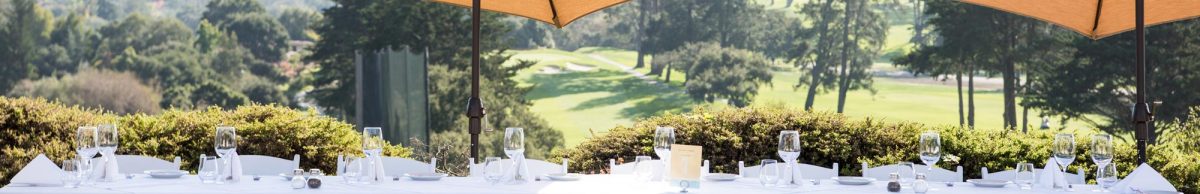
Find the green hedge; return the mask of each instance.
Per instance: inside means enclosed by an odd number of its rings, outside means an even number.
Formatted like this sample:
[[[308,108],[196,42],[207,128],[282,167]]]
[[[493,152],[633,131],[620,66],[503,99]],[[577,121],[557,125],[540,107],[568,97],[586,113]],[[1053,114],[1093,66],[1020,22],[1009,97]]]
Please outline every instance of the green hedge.
[[[844,175],[858,175],[861,171],[860,162],[866,162],[872,165],[891,164],[902,161],[921,163],[915,149],[919,133],[928,130],[938,131],[943,139],[944,158],[936,165],[948,169],[958,165],[963,166],[968,177],[980,177],[980,167],[1003,170],[1010,169],[1018,162],[1031,162],[1041,166],[1049,157],[1049,146],[1056,131],[1035,131],[1027,133],[1016,131],[980,129],[970,130],[947,126],[929,126],[907,122],[885,122],[875,119],[849,119],[839,114],[805,111],[773,107],[757,107],[713,110],[700,107],[690,113],[659,116],[639,121],[631,127],[622,126],[609,130],[607,134],[590,139],[571,149],[554,153],[556,158],[572,158],[571,170],[585,172],[607,172],[607,159],[622,158],[629,162],[636,155],[654,156],[651,145],[655,126],[672,126],[676,128],[676,143],[703,146],[704,159],[711,160],[714,172],[736,173],[738,159],[753,165],[760,159],[776,158],[777,135],[783,130],[799,130],[803,144],[800,162],[830,167],[835,162],[841,164],[840,172]],[[1170,144],[1151,146],[1151,163],[1185,193],[1197,193],[1200,179],[1200,163],[1196,162],[1200,154],[1183,151]],[[1078,155],[1072,169],[1083,167],[1091,175],[1095,168],[1088,156],[1087,146],[1090,141],[1090,130],[1076,130]],[[1133,168],[1135,151],[1128,140],[1116,140],[1116,161],[1126,174]],[[1190,131],[1200,127],[1192,125]]]
[[[6,185],[11,177],[36,155],[42,152],[55,161],[74,156],[72,138],[77,127],[99,123],[116,123],[120,132],[120,144],[117,154],[146,155],[168,160],[179,155],[183,160],[183,169],[195,170],[194,160],[201,154],[214,155],[212,144],[213,131],[217,125],[229,125],[238,129],[239,141],[239,154],[266,155],[290,159],[293,154],[301,154],[301,168],[320,168],[331,173],[335,168],[337,154],[348,154],[361,155],[361,136],[354,126],[329,117],[319,116],[312,112],[297,111],[285,107],[257,105],[243,106],[233,110],[223,110],[216,108],[194,111],[169,110],[157,115],[132,115],[120,116],[91,109],[70,107],[40,99],[0,97],[0,151],[0,185]],[[385,147],[384,155],[409,157],[412,150],[398,146]]]

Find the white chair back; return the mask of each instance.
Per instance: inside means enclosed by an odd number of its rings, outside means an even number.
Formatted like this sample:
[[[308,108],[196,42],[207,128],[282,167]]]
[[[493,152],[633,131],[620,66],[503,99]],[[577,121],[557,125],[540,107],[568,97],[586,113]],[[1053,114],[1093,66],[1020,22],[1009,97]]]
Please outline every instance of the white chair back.
[[[981,168],[982,179],[1010,180],[1009,181],[1015,180],[1016,170],[1007,170],[999,172],[993,173],[989,173],[989,170],[985,167]],[[1085,183],[1085,177],[1080,175],[1084,174],[1083,169],[1077,169],[1077,173],[1066,173],[1066,178],[1069,184],[1081,184]],[[1034,181],[1039,180],[1042,170],[1035,168],[1034,171]]]
[[[569,162],[568,158],[563,160],[561,164],[556,164],[545,161],[533,159],[526,159],[526,165],[531,176],[540,176],[553,173],[564,173],[568,172],[566,167]],[[472,177],[482,176],[485,163],[475,163],[474,158],[468,160],[471,164],[469,168],[469,176]],[[513,161],[510,159],[502,159],[501,164],[505,169],[509,168],[513,165]]]
[[[828,168],[802,163],[796,163],[797,168],[793,169],[803,179],[830,179],[839,176],[839,163],[833,163],[832,168]],[[761,170],[761,165],[758,165],[746,167],[743,161],[739,161],[739,175],[746,178],[757,178]],[[779,170],[785,170],[787,166],[779,166]]]
[[[295,169],[299,169],[300,155],[294,155],[292,160],[288,160],[271,156],[255,155],[239,155],[241,162],[243,175],[273,176],[285,173],[290,173]]]
[[[957,166],[955,171],[951,171],[935,167],[931,172],[927,172],[928,167],[925,165],[914,164],[913,167],[916,173],[924,173],[929,181],[940,182],[964,182],[964,172],[961,166]],[[906,167],[897,164],[874,167],[875,168],[869,168],[868,164],[862,163],[863,172],[863,177],[874,178],[878,180],[888,180],[890,173],[900,173],[901,177],[913,177],[913,170],[904,170]]]
[[[609,164],[610,174],[633,174],[636,166],[636,162],[632,162],[621,164],[616,164],[615,159],[610,159]],[[710,160],[703,160],[700,169],[702,176],[707,174],[711,172],[710,167]],[[653,165],[653,170],[657,171],[664,166],[660,164],[664,161],[658,160],[651,160],[651,165]],[[655,166],[654,164],[659,164]]]
[[[181,157],[174,157],[172,162],[152,157],[140,155],[118,155],[115,157],[118,163],[119,172],[123,174],[140,174],[148,170],[179,170],[181,163]]]

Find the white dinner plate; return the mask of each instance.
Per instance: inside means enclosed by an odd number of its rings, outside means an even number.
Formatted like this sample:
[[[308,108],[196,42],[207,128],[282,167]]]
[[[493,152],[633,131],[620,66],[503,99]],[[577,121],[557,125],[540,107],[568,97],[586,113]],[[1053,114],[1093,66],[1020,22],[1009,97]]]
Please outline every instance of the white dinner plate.
[[[1010,183],[1009,181],[1005,180],[983,179],[970,179],[966,181],[978,187],[1000,188],[1004,187]]]
[[[582,175],[575,173],[550,173],[552,174],[547,174],[546,177],[554,181],[576,181],[581,179]]]
[[[143,172],[153,178],[168,179],[179,178],[188,173],[186,171],[176,170],[148,170]]]
[[[437,181],[444,177],[446,177],[449,175],[442,173],[409,173],[411,174],[406,174],[404,175],[415,181]]]
[[[874,179],[862,177],[842,176],[843,177],[838,177],[834,179],[840,184],[845,185],[867,185],[874,181]]]
[[[1181,194],[1178,192],[1164,191],[1154,190],[1144,190],[1140,192],[1143,194]]]
[[[705,176],[704,177],[705,180],[717,182],[729,181],[733,181],[737,179],[738,177],[739,176],[733,174],[717,173],[712,173]]]

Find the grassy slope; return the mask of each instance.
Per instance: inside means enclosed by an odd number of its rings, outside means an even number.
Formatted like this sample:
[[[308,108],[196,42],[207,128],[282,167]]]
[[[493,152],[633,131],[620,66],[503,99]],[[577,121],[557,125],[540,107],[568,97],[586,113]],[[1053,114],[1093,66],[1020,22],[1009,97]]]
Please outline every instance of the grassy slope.
[[[516,58],[541,60],[536,66],[520,73],[517,79],[524,84],[538,84],[527,98],[533,101],[533,110],[549,121],[550,126],[563,131],[568,147],[575,145],[591,135],[589,129],[599,132],[618,125],[629,125],[636,119],[668,112],[682,112],[697,104],[677,89],[666,90],[633,77],[615,67],[593,59],[588,55],[595,54],[629,66],[635,64],[635,55],[632,51],[587,48],[574,52],[548,49],[513,51]],[[885,78],[876,78],[874,87],[878,92],[874,94],[866,90],[851,91],[848,95],[845,114],[860,118],[868,116],[879,119],[899,121],[912,121],[933,124],[958,125],[957,88],[949,86],[908,83]],[[804,91],[792,89],[800,75],[794,70],[777,71],[770,86],[765,86],[755,98],[755,104],[782,104],[795,107],[803,106],[805,100]],[[976,93],[977,128],[1001,128],[1002,93],[985,91]],[[536,74],[544,66],[564,66],[566,62],[598,68],[589,72],[569,72],[558,74]],[[816,96],[815,109],[821,111],[836,111],[836,92],[830,91]],[[1089,127],[1079,122],[1068,123],[1068,128],[1081,129]],[[672,80],[674,85],[682,81],[682,74],[676,73],[677,77]],[[1031,119],[1037,121],[1038,110],[1030,110]],[[1038,122],[1030,122],[1036,126]]]

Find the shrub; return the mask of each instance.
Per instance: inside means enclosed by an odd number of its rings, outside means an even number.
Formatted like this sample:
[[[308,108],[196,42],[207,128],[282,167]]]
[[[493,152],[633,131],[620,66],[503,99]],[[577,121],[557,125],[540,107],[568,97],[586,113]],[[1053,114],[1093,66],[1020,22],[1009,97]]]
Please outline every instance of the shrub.
[[[120,132],[120,143],[117,154],[129,154],[144,155],[167,159],[177,156],[182,157],[184,170],[195,170],[194,160],[201,154],[214,155],[212,144],[213,131],[217,125],[228,125],[238,129],[239,141],[239,155],[266,155],[288,159],[294,154],[301,154],[301,168],[319,168],[328,172],[334,172],[337,154],[361,155],[361,136],[352,125],[327,117],[277,106],[248,105],[230,111],[214,107],[197,111],[168,110],[160,115],[139,114],[126,116],[118,116],[93,109],[70,107],[40,99],[0,97],[0,143],[3,160],[0,160],[0,184],[5,184],[29,161],[39,153],[44,153],[53,160],[59,160],[74,156],[72,138],[77,127],[99,123],[115,122]],[[397,146],[385,147],[384,155],[403,157],[409,157],[411,150]]]
[[[760,159],[776,158],[777,135],[783,130],[799,130],[803,147],[800,162],[829,167],[835,162],[841,164],[840,174],[856,175],[861,173],[860,161],[874,166],[905,161],[920,163],[916,150],[919,133],[927,130],[938,131],[942,138],[943,158],[936,166],[947,169],[960,165],[964,167],[967,177],[980,177],[980,167],[999,170],[1011,169],[1019,162],[1031,162],[1041,167],[1049,157],[1049,146],[1056,131],[1033,131],[1026,133],[1015,131],[982,129],[970,130],[947,126],[928,126],[907,122],[884,122],[871,118],[851,120],[839,114],[820,112],[811,112],[775,107],[757,107],[715,110],[699,107],[691,113],[666,115],[641,120],[630,127],[620,126],[610,130],[608,134],[587,140],[574,148],[556,152],[553,157],[572,159],[571,170],[586,172],[607,172],[607,159],[624,158],[628,161],[637,155],[654,155],[652,149],[653,130],[657,126],[671,126],[676,128],[676,143],[704,146],[703,157],[711,161],[713,172],[736,173],[737,161],[742,160],[753,166]],[[1168,145],[1151,146],[1149,163],[1161,172],[1185,193],[1195,193],[1200,182],[1199,166],[1195,160],[1200,154],[1185,152]],[[1084,169],[1091,174],[1095,168],[1087,154],[1091,131],[1077,131],[1077,161],[1071,167]],[[1135,151],[1129,141],[1115,140],[1115,161],[1126,174],[1134,167]]]
[[[119,114],[142,113],[154,114],[161,111],[159,103],[162,99],[156,90],[140,82],[132,73],[124,72],[118,72],[86,68],[73,75],[67,75],[60,78],[48,77],[33,81],[26,80],[21,82],[11,91],[10,95],[30,97],[43,97],[71,105],[79,105],[91,108],[99,108],[113,111]]]

